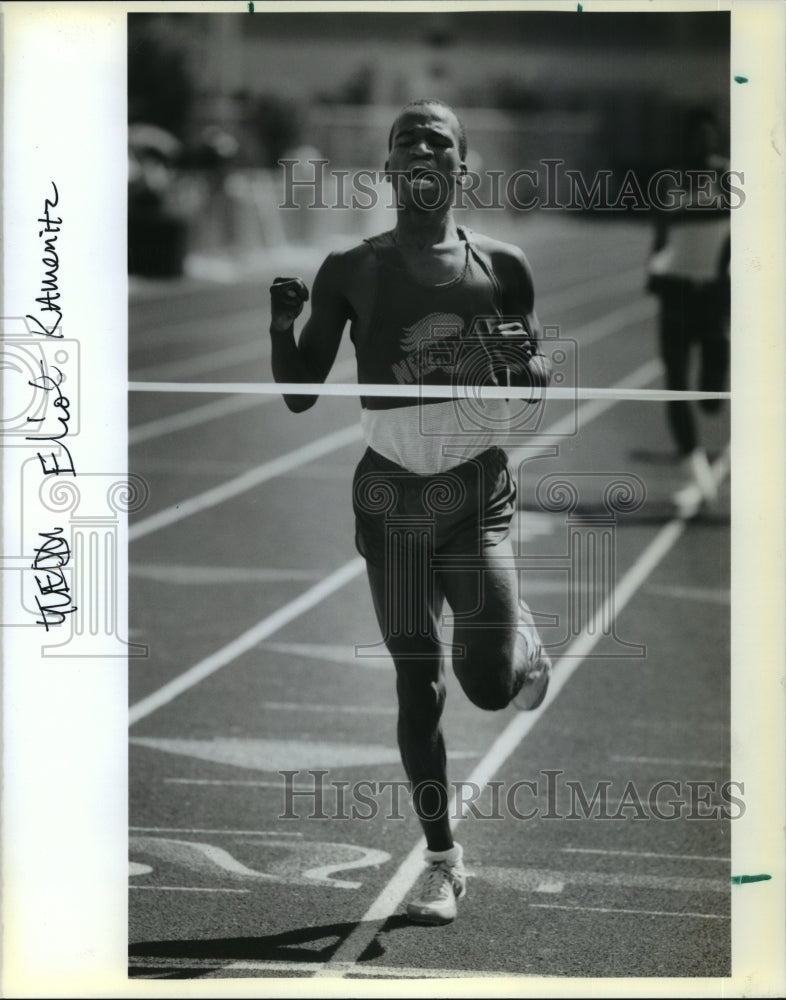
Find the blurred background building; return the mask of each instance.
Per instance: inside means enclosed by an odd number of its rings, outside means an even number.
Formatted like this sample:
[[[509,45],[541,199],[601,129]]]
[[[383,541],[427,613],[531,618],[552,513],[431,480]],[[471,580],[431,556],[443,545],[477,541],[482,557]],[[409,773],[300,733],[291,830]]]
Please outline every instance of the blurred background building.
[[[644,179],[662,167],[678,165],[680,112],[699,104],[712,110],[729,131],[729,16],[727,12],[599,13],[508,11],[420,13],[259,13],[253,14],[129,14],[128,98],[130,134],[129,267],[135,273],[177,274],[186,256],[249,255],[286,244],[320,245],[342,235],[355,239],[389,225],[385,211],[278,209],[285,196],[280,158],[328,159],[328,170],[382,169],[390,124],[401,106],[414,97],[435,96],[453,105],[464,119],[470,139],[469,169],[511,171],[537,168],[545,158],[558,158],[590,179],[600,170],[611,171],[616,184],[631,170]]]

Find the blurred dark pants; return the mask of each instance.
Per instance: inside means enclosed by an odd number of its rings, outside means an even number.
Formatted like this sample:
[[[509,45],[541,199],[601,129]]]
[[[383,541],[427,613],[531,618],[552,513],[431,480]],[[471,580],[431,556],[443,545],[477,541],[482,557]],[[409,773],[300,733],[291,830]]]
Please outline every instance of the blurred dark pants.
[[[659,345],[666,372],[666,387],[670,390],[690,390],[690,370],[695,347],[699,353],[699,391],[720,392],[725,390],[729,364],[728,318],[729,314],[729,287],[727,283],[709,283],[701,284],[673,279],[658,285],[656,292],[660,301]],[[668,401],[667,414],[670,430],[681,455],[690,454],[698,445],[695,417],[691,403],[686,401]],[[722,400],[702,400],[699,405],[705,412],[716,412],[721,406]]]

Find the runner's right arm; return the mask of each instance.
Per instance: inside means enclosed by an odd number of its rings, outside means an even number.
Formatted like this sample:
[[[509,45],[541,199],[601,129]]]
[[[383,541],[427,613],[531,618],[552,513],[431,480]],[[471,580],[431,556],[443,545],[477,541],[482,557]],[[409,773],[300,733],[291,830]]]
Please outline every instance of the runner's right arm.
[[[305,284],[298,278],[277,278],[271,288],[271,318],[270,331],[272,347],[271,365],[276,382],[303,383],[324,382],[334,362],[345,324],[350,317],[350,308],[341,290],[341,259],[339,254],[329,254],[315,277],[311,299],[311,313],[296,343],[294,332],[294,322],[310,296]],[[284,394],[284,400],[291,411],[300,413],[314,405],[318,396]]]

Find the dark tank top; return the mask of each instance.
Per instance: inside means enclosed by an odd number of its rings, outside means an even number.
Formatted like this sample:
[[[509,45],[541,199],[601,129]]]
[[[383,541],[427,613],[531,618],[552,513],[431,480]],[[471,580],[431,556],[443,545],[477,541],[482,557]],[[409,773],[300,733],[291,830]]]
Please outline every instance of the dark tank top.
[[[502,315],[500,288],[490,264],[474,245],[467,230],[459,228],[459,236],[465,247],[465,266],[454,278],[442,283],[429,285],[419,281],[407,270],[403,257],[390,232],[365,240],[375,252],[377,263],[376,295],[367,330],[353,332],[359,384],[435,385],[446,386],[459,384],[504,385],[504,370],[495,359],[489,332],[489,321]],[[444,398],[429,398],[424,394],[415,396],[361,397],[361,405],[367,409],[388,409],[445,402]]]

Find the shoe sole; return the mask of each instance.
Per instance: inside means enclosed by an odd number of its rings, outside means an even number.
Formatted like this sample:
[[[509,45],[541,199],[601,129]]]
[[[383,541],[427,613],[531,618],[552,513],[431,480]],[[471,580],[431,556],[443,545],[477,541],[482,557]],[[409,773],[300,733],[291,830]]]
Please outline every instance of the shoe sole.
[[[424,914],[407,910],[407,915],[411,922],[422,925],[433,926],[445,925],[454,921],[457,915],[448,916],[444,916],[437,914]]]
[[[411,904],[406,907],[406,914],[412,922],[424,925],[444,925],[453,922],[456,918],[457,913],[450,916],[441,915],[435,912],[430,913],[418,911]],[[456,901],[463,899],[466,895],[466,884],[456,896]]]
[[[523,688],[519,690],[513,700],[514,707],[522,711],[531,711],[537,709],[543,702],[549,689],[552,669],[549,661],[545,672],[546,676],[541,689],[536,696],[534,701],[524,704],[518,701],[522,694]]]
[[[524,624],[533,630],[534,636],[529,636],[529,641],[537,643],[540,654],[538,665],[542,668],[545,664],[545,678],[542,689],[535,695],[535,700],[526,704],[518,702],[526,685],[521,688],[511,701],[517,709],[523,711],[532,711],[539,707],[543,702],[546,696],[550,682],[552,667],[550,659],[545,656],[540,638],[534,623],[534,618],[527,602],[521,596],[518,603],[525,617]]]

